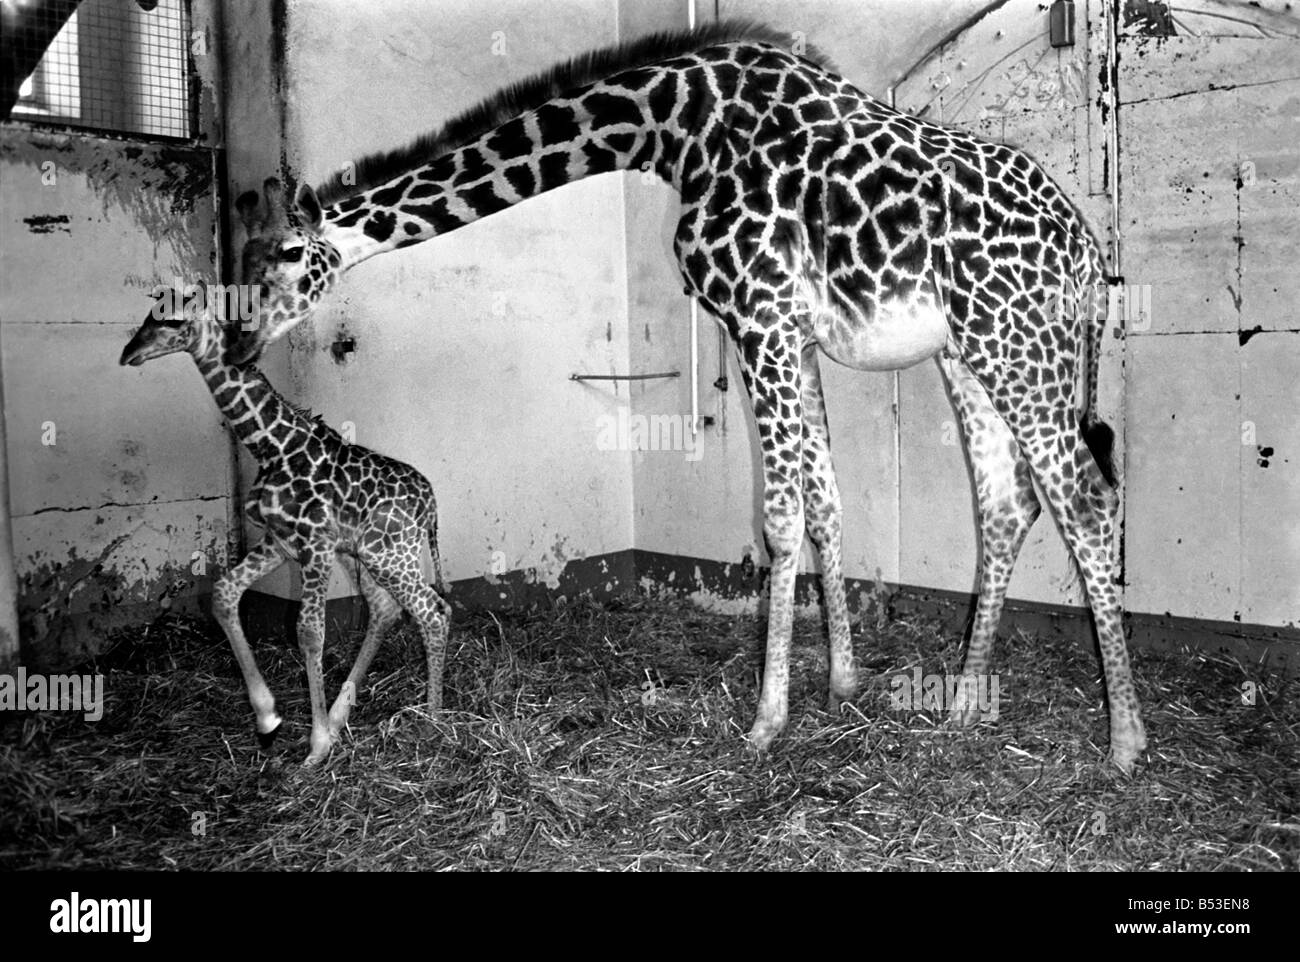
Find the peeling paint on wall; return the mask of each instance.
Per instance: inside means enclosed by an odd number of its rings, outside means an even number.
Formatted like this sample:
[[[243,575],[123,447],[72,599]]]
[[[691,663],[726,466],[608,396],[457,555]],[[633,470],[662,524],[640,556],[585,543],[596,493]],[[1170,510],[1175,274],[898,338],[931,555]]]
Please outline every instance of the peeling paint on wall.
[[[88,554],[80,544],[67,544],[62,558],[44,550],[20,560],[19,615],[24,664],[49,667],[75,664],[97,653],[114,629],[152,619],[172,607],[178,597],[210,592],[214,565],[208,565],[207,558],[218,559],[224,547],[224,535],[201,517],[197,519],[205,540],[193,543],[191,534],[167,524],[153,535],[182,548],[125,564],[123,559],[140,553],[131,549],[152,526],[143,520],[110,539],[98,551]],[[194,564],[189,546],[196,543],[195,552],[205,558],[202,565]]]
[[[52,172],[55,178],[64,173],[84,175],[102,202],[102,213],[106,218],[115,209],[127,214],[146,231],[156,246],[166,241],[192,257],[211,244],[209,239],[190,237],[186,231],[177,231],[178,219],[211,204],[213,185],[210,155],[206,151],[152,144],[131,144],[106,138],[30,131],[24,136],[6,137],[0,144],[0,159]],[[69,224],[69,215],[61,213],[31,218],[37,225]],[[59,196],[55,191],[50,193],[52,201]]]

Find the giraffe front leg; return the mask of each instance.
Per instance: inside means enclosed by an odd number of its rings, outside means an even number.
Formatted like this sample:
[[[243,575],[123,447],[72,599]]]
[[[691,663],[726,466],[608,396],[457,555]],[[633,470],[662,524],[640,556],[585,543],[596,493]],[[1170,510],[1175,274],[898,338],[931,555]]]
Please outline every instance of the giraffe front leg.
[[[1005,596],[1021,546],[1041,510],[1028,465],[1009,426],[996,410],[983,386],[961,361],[942,357],[939,362],[960,424],[973,475],[980,522],[980,549],[979,594],[960,683],[949,711],[950,721],[969,728],[983,717],[977,693],[994,691],[989,675],[990,655],[997,633]]]
[[[323,664],[324,631],[325,625],[324,610],[333,553],[321,550],[309,550],[302,553],[302,601],[297,627],[298,642],[305,661],[312,712],[312,725],[309,754],[304,763],[305,767],[315,766],[327,756],[334,740],[334,734],[330,728],[324,689]]]
[[[802,485],[807,532],[818,552],[827,614],[830,660],[827,710],[836,714],[842,702],[850,700],[856,695],[858,685],[842,566],[842,506],[831,456],[829,434],[816,345],[810,344],[804,349],[801,368],[803,432],[803,464]]]
[[[283,720],[275,710],[275,701],[258,668],[240,623],[238,609],[240,599],[249,586],[281,565],[286,559],[270,542],[262,542],[253,548],[240,563],[218,579],[214,586],[213,613],[229,642],[244,678],[250,701],[255,714],[255,728],[260,745],[266,749],[272,742]]]
[[[798,353],[792,349],[793,332],[769,331],[761,351],[752,353],[752,363],[742,357],[742,372],[753,406],[759,437],[764,480],[764,533],[771,560],[768,621],[764,674],[756,718],[748,736],[752,745],[763,752],[786,725],[788,714],[789,657],[792,631],[795,577],[804,534],[802,487],[802,421]]]

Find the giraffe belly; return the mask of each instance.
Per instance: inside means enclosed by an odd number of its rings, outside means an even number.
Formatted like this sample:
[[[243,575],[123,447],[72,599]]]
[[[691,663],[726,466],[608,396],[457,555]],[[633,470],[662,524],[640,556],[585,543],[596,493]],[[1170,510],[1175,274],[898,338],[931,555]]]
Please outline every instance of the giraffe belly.
[[[910,301],[896,300],[881,300],[874,308],[849,315],[839,310],[829,309],[821,311],[814,326],[814,338],[830,358],[846,366],[865,371],[886,371],[904,369],[934,356],[942,350],[950,334],[948,322],[941,308],[928,299]]]

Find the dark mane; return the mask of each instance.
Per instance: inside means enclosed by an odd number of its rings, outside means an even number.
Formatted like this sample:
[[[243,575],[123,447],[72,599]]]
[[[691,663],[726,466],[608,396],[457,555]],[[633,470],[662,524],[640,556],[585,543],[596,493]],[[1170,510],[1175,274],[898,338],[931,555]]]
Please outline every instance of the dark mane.
[[[702,25],[693,30],[665,31],[586,53],[504,88],[448,121],[445,125],[396,150],[371,154],[354,161],[345,184],[343,172],[334,174],[315,188],[320,204],[327,207],[363,191],[380,185],[414,167],[421,166],[475,139],[521,113],[537,107],[567,91],[601,79],[622,70],[645,66],[716,44],[748,40],[789,48],[792,36],[751,21],[730,19]],[[811,45],[806,45],[801,57],[829,69],[829,61]]]

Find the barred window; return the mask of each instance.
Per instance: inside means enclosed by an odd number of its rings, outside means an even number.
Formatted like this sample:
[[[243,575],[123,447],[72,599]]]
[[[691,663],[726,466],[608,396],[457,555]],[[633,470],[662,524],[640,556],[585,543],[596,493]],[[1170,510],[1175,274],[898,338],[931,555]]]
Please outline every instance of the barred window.
[[[14,119],[160,137],[189,139],[192,135],[192,69],[189,46],[190,13],[187,0],[85,0],[53,41],[33,74],[23,83],[12,115]]]

